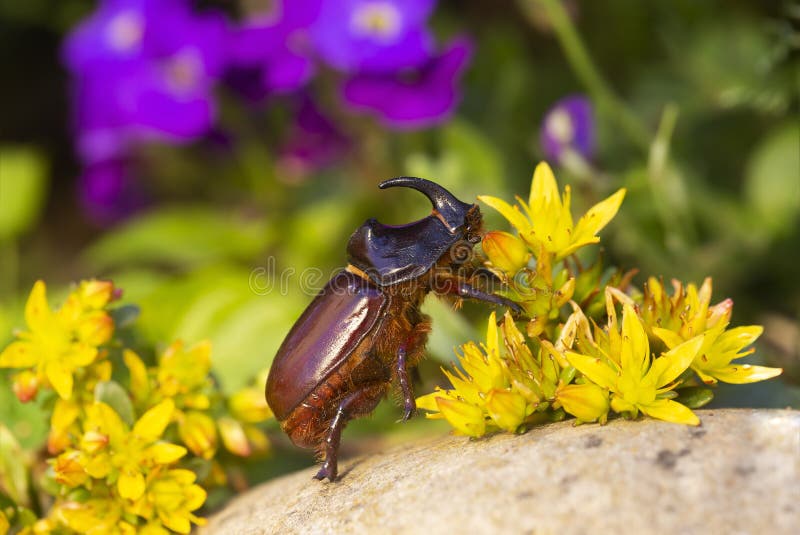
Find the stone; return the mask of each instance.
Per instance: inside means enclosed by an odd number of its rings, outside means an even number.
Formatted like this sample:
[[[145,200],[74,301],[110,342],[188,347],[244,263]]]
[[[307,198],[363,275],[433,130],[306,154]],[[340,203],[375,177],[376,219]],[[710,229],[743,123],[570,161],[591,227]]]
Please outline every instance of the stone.
[[[520,435],[498,434],[473,441],[465,437],[445,436],[395,447],[384,452],[340,461],[341,479],[334,483],[315,481],[313,468],[266,482],[232,501],[211,519],[203,534],[338,533],[519,533],[544,534],[621,533],[795,533],[800,523],[800,410],[697,410],[703,425],[690,427],[647,419],[637,421],[613,420],[606,425],[586,424],[576,427],[569,421],[540,426]]]

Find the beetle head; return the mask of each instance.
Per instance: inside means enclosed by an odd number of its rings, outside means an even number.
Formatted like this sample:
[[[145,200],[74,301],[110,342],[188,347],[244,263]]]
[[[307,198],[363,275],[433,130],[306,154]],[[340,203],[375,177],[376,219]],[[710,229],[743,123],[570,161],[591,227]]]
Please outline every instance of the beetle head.
[[[468,246],[469,251],[480,240],[481,214],[478,205],[463,203],[441,186],[425,179],[413,177],[398,177],[381,182],[380,188],[399,187],[409,187],[425,194],[433,204],[433,213],[425,218],[405,225],[395,226],[385,225],[374,219],[369,219],[353,233],[347,245],[348,258],[351,265],[365,272],[378,285],[387,286],[418,277],[426,272],[453,247],[460,243]]]

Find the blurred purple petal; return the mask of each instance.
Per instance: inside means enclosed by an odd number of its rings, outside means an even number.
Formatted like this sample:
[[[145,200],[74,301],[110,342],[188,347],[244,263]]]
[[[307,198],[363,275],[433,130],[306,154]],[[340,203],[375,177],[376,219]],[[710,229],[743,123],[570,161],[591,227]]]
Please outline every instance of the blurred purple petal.
[[[565,150],[570,149],[588,160],[593,157],[595,146],[595,130],[592,105],[587,97],[580,95],[573,95],[561,99],[555,103],[546,114],[541,126],[540,137],[541,146],[546,158],[559,163]]]
[[[78,179],[78,197],[85,214],[90,221],[101,226],[110,225],[129,216],[146,205],[146,197],[139,184],[130,173],[129,165],[125,160],[115,159],[89,165]]]
[[[391,73],[403,69],[419,66],[429,58],[433,50],[433,38],[426,26],[427,20],[435,4],[435,0],[323,0],[320,15],[311,30],[314,44],[318,55],[332,67],[347,72]]]
[[[466,39],[459,39],[451,44],[449,48],[440,55],[431,59],[420,68],[414,71],[391,75],[358,74],[346,82],[343,89],[344,99],[353,109],[374,112],[386,126],[397,129],[412,129],[428,127],[441,122],[451,115],[459,101],[460,95],[457,85],[462,71],[466,66],[471,53],[472,46]]]
[[[296,175],[303,175],[333,163],[338,159],[349,149],[350,141],[336,126],[329,118],[325,116],[310,98],[304,97],[301,102],[287,141],[281,151],[281,163],[284,169]]]
[[[144,139],[158,138],[178,142],[193,139],[206,132],[214,121],[213,82],[221,74],[223,63],[223,43],[227,23],[219,13],[194,14],[185,0],[105,0],[66,40],[63,51],[66,63],[73,72],[74,119],[80,156],[88,163],[119,156],[131,143]]]
[[[318,14],[320,0],[275,1],[270,10],[251,17],[229,34],[226,47],[228,70],[225,77],[229,84],[252,100],[259,100],[271,92],[280,93],[293,91],[303,86],[315,72],[311,56],[311,45],[307,30]]]

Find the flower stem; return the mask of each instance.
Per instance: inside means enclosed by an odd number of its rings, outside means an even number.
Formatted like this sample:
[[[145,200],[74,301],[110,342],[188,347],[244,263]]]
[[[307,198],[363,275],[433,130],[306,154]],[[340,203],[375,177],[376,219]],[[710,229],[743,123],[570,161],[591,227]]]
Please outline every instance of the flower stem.
[[[562,4],[562,0],[521,0],[522,6],[526,14],[530,16],[531,10],[531,4],[538,2],[544,10],[555,32],[571,68],[601,109],[606,109],[621,129],[635,145],[645,153],[649,150],[649,142],[651,135],[638,118],[623,102],[614,92],[601,75],[591,59],[568,14]]]

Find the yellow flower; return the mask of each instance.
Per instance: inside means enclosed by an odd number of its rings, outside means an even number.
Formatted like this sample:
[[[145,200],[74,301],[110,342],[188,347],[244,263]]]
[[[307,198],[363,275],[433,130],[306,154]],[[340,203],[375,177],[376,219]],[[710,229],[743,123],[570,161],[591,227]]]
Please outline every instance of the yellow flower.
[[[547,163],[542,162],[535,169],[528,203],[517,197],[522,210],[517,206],[512,206],[503,200],[492,196],[478,196],[480,200],[501,213],[517,230],[521,238],[538,257],[541,250],[551,254],[558,260],[570,255],[582,246],[599,242],[599,237],[595,236],[615,216],[626,192],[623,188],[594,206],[574,226],[570,208],[570,186],[565,187],[563,198],[560,198],[556,181],[552,171]]]
[[[61,507],[60,513],[68,527],[79,533],[90,535],[134,535],[137,531],[135,527],[123,519],[123,510],[122,503],[113,496],[90,499],[84,503],[70,502]]]
[[[158,388],[161,394],[166,397],[183,397],[182,401],[177,402],[180,407],[200,409],[208,408],[210,399],[200,390],[211,385],[209,375],[211,364],[210,356],[211,350],[211,345],[209,341],[201,341],[185,351],[183,342],[177,340],[167,348],[159,360],[157,375]]]
[[[191,530],[191,523],[202,525],[206,522],[192,513],[202,506],[207,496],[206,492],[199,486],[195,484],[196,475],[191,471],[182,469],[172,469],[165,471],[155,471],[148,477],[146,489],[130,510],[136,514],[151,521],[151,533],[159,533],[156,528],[155,522],[159,522],[169,529],[182,534],[188,534]]]
[[[28,329],[18,334],[19,340],[11,343],[0,355],[0,368],[23,368],[35,370],[37,383],[52,387],[62,399],[68,399],[72,396],[75,371],[93,363],[98,355],[98,346],[107,342],[113,332],[113,321],[107,313],[95,305],[108,303],[104,298],[99,298],[90,290],[97,284],[102,284],[105,289],[109,283],[86,282],[68,297],[63,307],[56,311],[52,310],[47,302],[45,282],[36,281],[25,307],[25,319]]]
[[[747,356],[753,352],[754,348],[746,349],[763,333],[763,327],[756,325],[744,326],[726,330],[730,322],[733,303],[729,298],[711,307],[712,279],[707,277],[699,290],[693,283],[684,287],[680,281],[672,280],[673,292],[671,298],[657,279],[650,277],[644,291],[643,318],[653,334],[660,339],[671,349],[698,334],[705,334],[704,343],[690,366],[706,384],[714,384],[718,381],[738,384],[755,382],[768,379],[781,374],[783,369],[745,364],[736,364],[731,361]]]
[[[6,535],[10,528],[10,523],[5,513],[0,509],[0,535]]]
[[[493,430],[516,431],[536,409],[540,400],[534,390],[541,392],[540,379],[527,377],[533,374],[533,359],[521,333],[517,329],[510,315],[505,316],[503,326],[504,347],[509,354],[501,355],[496,317],[493,312],[488,319],[486,344],[480,347],[472,342],[463,345],[457,359],[463,371],[455,367],[453,373],[443,369],[453,388],[445,390],[439,388],[434,392],[417,399],[417,407],[430,412],[426,416],[430,418],[445,418],[458,435],[479,436]]]
[[[703,343],[703,335],[697,336],[677,346],[658,357],[651,358],[648,339],[641,321],[630,303],[623,306],[622,332],[616,332],[616,318],[612,311],[608,336],[612,352],[607,352],[604,358],[567,351],[566,356],[570,363],[588,379],[598,386],[612,392],[611,406],[617,413],[628,413],[635,417],[641,411],[652,417],[677,423],[699,425],[699,420],[693,412],[684,406],[670,399],[670,391],[676,386],[675,381],[689,366]]]
[[[172,464],[187,453],[184,447],[161,441],[160,439],[171,420],[175,404],[169,399],[163,401],[143,414],[130,430],[115,411],[108,405],[98,402],[87,409],[87,415],[84,425],[84,432],[80,442],[80,450],[87,455],[83,467],[89,475],[96,479],[105,479],[110,483],[116,482],[117,491],[123,499],[136,500],[141,497],[145,490],[145,476],[149,470],[159,466]]]
[[[521,269],[526,266],[531,255],[525,243],[518,238],[506,232],[494,231],[486,233],[482,241],[482,248],[494,268],[507,276],[512,276]]]

